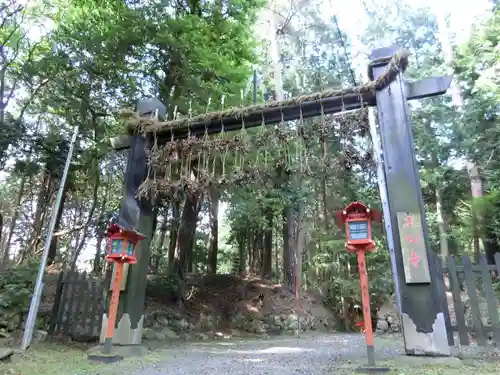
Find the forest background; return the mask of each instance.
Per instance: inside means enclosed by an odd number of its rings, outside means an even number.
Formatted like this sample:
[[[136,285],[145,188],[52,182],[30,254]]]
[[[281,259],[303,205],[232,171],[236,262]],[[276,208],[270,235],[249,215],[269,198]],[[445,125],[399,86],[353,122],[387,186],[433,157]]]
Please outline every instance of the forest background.
[[[33,274],[39,261],[74,125],[81,127],[49,250],[49,267],[86,269],[96,275],[104,274],[105,228],[118,209],[123,192],[123,177],[127,159],[126,152],[112,152],[109,139],[127,131],[115,114],[122,108],[133,106],[139,98],[157,96],[167,107],[168,116],[187,116],[225,107],[252,104],[254,71],[257,78],[258,102],[300,95],[335,87],[346,87],[363,83],[370,49],[395,43],[411,52],[408,80],[449,73],[456,77],[448,95],[411,103],[413,129],[432,247],[439,255],[486,255],[491,262],[500,245],[499,102],[500,22],[496,2],[481,0],[455,8],[452,1],[360,0],[345,4],[327,0],[135,1],[113,2],[82,0],[36,0],[32,1],[0,0],[0,260],[24,274]],[[347,135],[334,131],[323,144],[312,145],[308,151],[310,160],[319,160],[324,155],[346,161],[325,173],[318,169],[312,178],[305,176],[296,185],[280,182],[259,189],[236,186],[225,189],[211,189],[199,195],[156,206],[150,272],[164,279],[167,286],[186,274],[225,273],[244,270],[292,286],[294,279],[293,255],[298,256],[302,288],[320,291],[325,303],[338,307],[341,295],[356,303],[359,285],[352,276],[356,261],[344,251],[344,234],[334,224],[334,212],[355,199],[380,208],[369,135],[358,130]],[[384,299],[394,291],[384,236],[381,228],[375,233],[379,251],[368,258],[374,299]],[[3,308],[26,302],[33,289],[22,282],[1,298]],[[290,228],[284,213],[291,202],[300,203],[295,228]],[[179,269],[172,266],[178,258],[184,259]]]

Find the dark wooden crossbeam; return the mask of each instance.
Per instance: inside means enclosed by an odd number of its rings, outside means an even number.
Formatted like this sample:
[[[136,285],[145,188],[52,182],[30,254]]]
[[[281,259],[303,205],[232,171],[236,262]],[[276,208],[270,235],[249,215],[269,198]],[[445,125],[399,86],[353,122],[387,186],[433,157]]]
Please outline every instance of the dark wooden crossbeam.
[[[211,134],[219,133],[223,127],[225,131],[241,130],[243,122],[247,129],[259,126],[263,123],[270,125],[285,121],[290,121],[298,119],[302,116],[303,119],[314,117],[322,114],[329,114],[358,109],[364,106],[376,106],[375,94],[368,92],[362,96],[358,94],[326,98],[321,100],[310,101],[292,105],[280,107],[267,108],[259,112],[250,112],[242,118],[235,118],[229,117],[208,121],[191,123],[190,130],[186,128],[180,128],[173,131],[175,139],[181,139],[187,137],[189,131],[193,136],[201,136],[206,133]],[[406,82],[405,87],[408,100],[419,99],[445,94],[450,85],[453,76],[440,76],[427,78],[414,82]],[[124,135],[110,139],[112,146],[115,150],[126,149],[130,147],[129,136]],[[170,140],[171,136],[170,130],[165,130],[157,133],[159,143]]]

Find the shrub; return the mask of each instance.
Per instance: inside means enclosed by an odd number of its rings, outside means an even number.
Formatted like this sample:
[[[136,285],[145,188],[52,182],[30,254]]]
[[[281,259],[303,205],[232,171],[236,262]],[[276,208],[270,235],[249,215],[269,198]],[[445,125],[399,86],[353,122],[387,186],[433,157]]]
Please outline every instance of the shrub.
[[[174,272],[166,272],[155,275],[149,282],[147,288],[147,296],[154,298],[158,300],[162,300],[172,302],[179,300],[181,297],[182,285],[182,281],[178,274]]]
[[[38,265],[39,264],[33,263],[17,266],[0,270],[0,318],[0,326],[6,327],[11,330],[21,322],[19,321],[14,324],[13,319],[20,317],[25,314],[28,310],[36,278]]]

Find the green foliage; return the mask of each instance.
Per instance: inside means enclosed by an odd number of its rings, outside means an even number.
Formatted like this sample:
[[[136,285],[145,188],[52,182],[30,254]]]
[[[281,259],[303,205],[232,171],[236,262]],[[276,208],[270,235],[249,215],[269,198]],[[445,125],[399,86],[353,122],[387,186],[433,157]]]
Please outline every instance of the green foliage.
[[[348,254],[345,248],[345,239],[323,241],[323,252],[316,255],[306,267],[307,279],[311,281],[308,287],[319,290],[325,303],[339,316],[343,315],[343,309],[342,300],[349,307],[350,330],[355,329],[354,324],[363,315],[360,306],[362,305],[359,275],[357,268],[357,258],[355,254]],[[391,271],[389,256],[383,241],[377,241],[376,251],[366,255],[369,281],[370,301],[374,312],[394,291],[394,286]],[[346,329],[341,325],[337,328],[341,330]]]
[[[476,211],[486,213],[483,224],[484,226],[483,231],[487,229],[493,233],[497,236],[500,236],[500,190],[493,190],[481,198],[475,199],[471,205]]]
[[[455,70],[463,83],[463,92],[468,108],[459,127],[459,138],[464,151],[474,156],[474,160],[487,166],[485,173],[489,176],[488,181],[492,188],[496,187],[499,181],[498,170],[498,157],[493,150],[497,149],[500,130],[498,123],[498,113],[497,109],[500,102],[500,82],[497,74],[500,58],[499,48],[500,32],[500,12],[496,11],[476,25],[469,40],[458,48],[455,66]]]
[[[181,289],[182,281],[178,274],[174,272],[165,271],[154,276],[149,282],[147,289],[147,294],[158,298],[161,300],[174,301],[180,298]]]
[[[0,99],[9,106],[1,109],[0,138],[0,169],[9,175],[0,182],[0,207],[4,220],[4,234],[15,221],[13,244],[34,254],[42,245],[38,239],[46,228],[73,126],[78,124],[81,130],[68,180],[67,202],[59,230],[83,229],[58,237],[61,259],[72,258],[75,242],[101,239],[106,225],[118,208],[123,189],[123,176],[127,155],[110,154],[109,137],[124,133],[123,125],[114,118],[117,108],[134,105],[138,98],[156,95],[167,105],[169,115],[187,116],[247,104],[247,98],[242,98],[253,64],[259,62],[265,94],[273,91],[273,68],[267,41],[257,37],[255,28],[264,0],[161,2],[152,0],[134,1],[56,0],[35,2],[9,16],[0,15],[4,27],[0,31],[0,42],[11,61],[0,67],[5,74]],[[453,253],[460,255],[468,253],[474,228],[472,210],[485,212],[483,225],[500,238],[500,170],[498,106],[500,102],[499,59],[500,22],[498,10],[476,23],[469,41],[455,48],[455,71],[466,104],[461,112],[455,110],[448,95],[411,103],[413,132],[433,250],[440,249],[439,208],[447,225],[447,239]],[[315,177],[298,173],[287,181],[279,170],[273,170],[268,185],[231,187],[219,192],[226,206],[226,221],[219,226],[218,271],[229,272],[243,236],[249,252],[249,235],[273,229],[273,279],[283,280],[283,211],[289,204],[303,208],[304,235],[302,273],[305,287],[321,290],[325,300],[340,316],[342,299],[354,306],[361,304],[355,257],[345,254],[343,232],[334,226],[334,212],[355,199],[380,208],[373,164],[354,163],[332,171],[321,168],[322,159],[341,160],[352,150],[369,160],[370,141],[363,132],[341,132],[336,125],[325,142],[291,143],[268,148],[269,159],[280,160],[288,149],[305,148]],[[278,35],[285,97],[352,84],[351,68],[353,50],[349,36],[324,17],[320,7],[307,5],[291,12],[283,1],[277,8],[284,16]],[[358,36],[367,52],[382,40],[394,41],[412,52],[407,77],[414,80],[447,72],[433,11],[407,1],[363,1],[369,22]],[[376,306],[393,291],[388,252],[383,241],[383,230],[376,228],[377,251],[368,256],[372,303]],[[26,309],[34,273],[27,267],[13,269],[12,277],[1,281],[1,309]],[[152,250],[155,258],[160,259],[159,275],[150,282],[169,299],[177,298],[181,284],[177,275],[166,272],[166,246],[163,242]],[[471,158],[483,168],[486,196],[471,203],[468,171],[452,163]],[[198,225],[191,255],[195,273],[205,272],[210,227]],[[303,120],[303,126],[314,130],[323,120],[337,124],[333,118]],[[26,36],[31,27],[51,24],[32,38]],[[251,146],[255,144],[257,129],[248,131]],[[437,205],[436,192],[442,192],[441,209]],[[202,205],[200,218],[207,215],[207,205]],[[160,212],[171,223],[169,209]],[[249,153],[253,160],[258,152],[254,146]],[[290,161],[295,170],[301,161]],[[265,217],[272,212],[272,223]]]
[[[27,312],[34,287],[37,273],[39,266],[36,261],[24,265],[16,266],[6,269],[0,270],[0,316],[4,316],[6,317]]]

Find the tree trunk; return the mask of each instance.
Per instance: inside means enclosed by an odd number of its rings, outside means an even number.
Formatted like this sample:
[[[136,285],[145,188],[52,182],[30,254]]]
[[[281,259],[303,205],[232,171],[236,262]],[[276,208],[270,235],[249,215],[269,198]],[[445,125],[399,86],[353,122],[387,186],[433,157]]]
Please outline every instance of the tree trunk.
[[[252,272],[257,275],[261,272],[262,266],[263,244],[263,230],[257,229],[254,233],[252,252]]]
[[[4,248],[3,260],[6,261],[9,257],[9,252],[10,246],[15,229],[20,210],[21,201],[24,194],[24,190],[26,181],[26,177],[27,176],[23,175],[20,184],[19,189],[14,205],[14,212],[9,226],[7,238]]]
[[[439,232],[440,246],[440,251],[443,262],[449,255],[449,245],[447,231],[447,227],[444,215],[442,193],[440,188],[436,186],[435,194],[436,200],[436,209],[438,228]]]
[[[449,255],[449,246],[446,221],[445,220],[443,204],[442,193],[439,178],[434,178],[435,187],[436,209],[436,215],[437,219],[439,236],[440,248],[440,252],[443,263],[443,265]],[[437,176],[439,166],[438,156],[436,152],[432,150],[431,156],[433,167]],[[427,131],[431,137],[435,138],[435,133],[430,125],[430,121],[425,121]]]
[[[101,272],[101,264],[102,242],[104,239],[105,231],[108,224],[104,222],[106,210],[107,203],[109,199],[110,185],[109,179],[105,185],[103,197],[103,201],[101,202],[101,206],[99,214],[97,221],[97,231],[96,250],[94,258],[93,269],[93,273],[97,275]]]
[[[321,190],[323,205],[323,213],[322,211],[324,224],[325,234],[329,233],[328,232],[329,225],[328,218],[327,195],[327,174],[328,173],[324,173],[321,179]],[[328,156],[327,152],[327,148],[326,137],[322,137],[322,149],[323,157],[326,161]],[[325,171],[326,172],[326,168]]]
[[[63,212],[68,193],[68,188],[69,184],[66,183],[64,188],[63,193],[60,204],[57,214],[55,227],[54,232],[59,231]],[[59,236],[52,236],[47,259],[47,265],[52,265],[56,259],[57,253],[58,244]]]
[[[239,261],[239,273],[242,274],[245,270],[245,259],[246,240],[245,242],[246,237],[245,233],[241,232],[239,235],[238,243]]]
[[[297,242],[296,247],[296,262],[297,276],[296,274],[298,284],[297,287],[300,287],[301,283],[300,280],[302,272],[302,262],[303,256],[305,252],[305,240],[306,228],[304,219],[305,213],[305,204],[300,201],[298,210],[298,214],[295,221],[296,231],[295,237]]]
[[[93,265],[93,274],[98,275],[101,273],[101,259],[102,247],[102,243],[104,239],[104,232],[100,230],[98,230],[96,242],[96,248]]]
[[[211,188],[209,194],[210,194],[209,198],[210,210],[209,218],[210,222],[210,229],[209,246],[207,258],[207,265],[209,274],[216,274],[217,270],[218,239],[218,222],[219,200],[219,192],[215,188]]]
[[[246,246],[246,252],[248,260],[248,268],[249,272],[253,272],[253,267],[254,261],[253,256],[254,254],[252,250],[254,246],[254,239],[253,230],[252,232],[251,230],[246,232],[246,238],[245,242]]]
[[[283,284],[290,288],[291,290],[295,290],[295,270],[296,249],[294,217],[294,209],[292,205],[288,205],[283,212],[283,280]]]
[[[444,12],[449,11],[446,9],[437,9],[436,7],[435,11],[436,19],[438,27],[438,34],[437,36],[442,48],[444,60],[447,66],[452,70],[453,68],[453,51],[449,36],[449,33],[445,18]],[[450,91],[452,96],[452,100],[454,104],[457,108],[463,108],[463,101],[461,93],[460,85],[455,78],[450,85]],[[440,5],[440,2],[435,2],[435,5]]]
[[[84,226],[82,229],[81,235],[77,237],[76,249],[72,255],[71,266],[71,270],[75,269],[78,258],[86,242],[89,230],[90,225],[94,216],[98,201],[98,196],[100,184],[100,177],[99,170],[96,171],[92,195],[92,203]]]
[[[452,46],[450,41],[448,28],[446,23],[445,16],[446,9],[438,7],[440,6],[438,2],[435,2],[435,11],[438,28],[438,41],[439,39],[443,52],[444,60],[450,71],[453,67],[453,53]],[[470,181],[471,193],[473,200],[483,196],[482,179],[479,169],[471,158],[467,162],[467,167]],[[476,261],[478,261],[481,251],[481,236],[479,226],[481,226],[482,219],[481,215],[473,206],[473,244]],[[454,79],[450,86],[452,101],[458,112],[461,111],[463,107],[463,100],[461,90],[458,82]]]
[[[172,202],[172,221],[170,227],[169,249],[168,250],[168,264],[170,268],[174,261],[177,246],[179,229],[180,219],[180,201],[176,200]]]
[[[186,246],[186,252],[185,259],[186,257],[185,266],[185,272],[188,273],[192,273],[193,271],[194,256],[193,251],[194,250],[192,244],[191,246],[192,240],[190,236],[189,241],[189,245]]]
[[[200,197],[199,194],[188,194],[186,199],[181,218],[181,222],[178,237],[178,245],[176,249],[172,266],[173,271],[177,273],[182,279],[184,276],[184,271],[186,268],[186,258],[190,250],[192,250],[193,241],[196,229],[197,221],[197,213],[198,201]]]
[[[42,229],[43,227],[43,218],[44,212],[46,208],[48,195],[48,191],[51,184],[51,179],[52,177],[50,171],[45,168],[44,169],[41,186],[37,197],[36,209],[33,222],[33,229],[29,240],[26,247],[21,253],[18,262],[22,263],[27,256],[29,257],[35,253],[39,243]]]
[[[256,274],[257,270],[258,258],[258,252],[259,240],[258,242],[259,234],[259,230],[254,230],[252,238],[252,242],[251,240],[252,245],[249,251],[251,254],[251,264],[250,269],[252,274]]]
[[[481,238],[482,230],[481,230],[484,226],[483,213],[478,209],[477,205],[474,201],[479,198],[483,197],[483,183],[480,171],[478,167],[472,163],[468,163],[468,171],[473,201],[472,210],[473,218],[473,232],[474,256],[477,263],[481,254],[482,243]]]
[[[158,237],[157,246],[160,250],[162,250],[164,246],[168,227],[168,214],[164,215],[162,223],[160,227],[160,232]]]
[[[272,263],[273,233],[273,223],[274,215],[272,209],[268,208],[266,212],[266,229],[264,233],[263,253],[262,268],[262,278],[270,279],[272,275]]]
[[[153,218],[152,229],[151,233],[152,239],[150,246],[150,256],[148,262],[148,274],[154,270],[153,266],[156,261],[158,258],[158,254],[159,248],[158,250],[157,243],[158,237],[156,233],[156,232],[158,225],[159,220],[158,215],[159,217],[158,211],[159,211],[157,207],[153,207]]]
[[[3,216],[1,212],[0,215],[0,248],[2,248],[2,243],[3,225]],[[8,260],[8,249],[7,247],[3,247],[5,248],[4,253],[3,259],[6,260]],[[5,254],[7,254],[6,258],[5,255]]]
[[[159,271],[162,261],[165,256],[165,243],[166,235],[168,227],[168,210],[167,213],[164,215],[162,223],[160,227],[160,232],[158,238],[156,249],[156,254],[154,258],[153,267],[154,272],[156,273]]]
[[[153,214],[152,232],[152,236],[155,236],[158,225],[158,210],[159,209],[155,208]]]
[[[487,232],[485,238],[485,252],[488,263],[493,265],[496,264],[495,259],[495,254],[500,252],[499,238],[498,237],[493,231],[488,228],[487,227]]]
[[[204,266],[206,265],[206,257],[200,261],[197,255],[199,255],[195,251],[196,245],[196,241],[197,227],[198,219],[205,197],[204,199],[203,192],[198,198],[198,202],[196,206],[195,224],[192,228],[192,234],[190,238],[190,246],[192,254],[191,272],[197,271],[196,265],[201,261]],[[206,268],[205,266],[203,272],[206,273]]]
[[[278,283],[280,282],[279,255],[279,245],[277,236],[275,236],[274,246],[275,260],[275,269],[276,279],[276,283]]]

